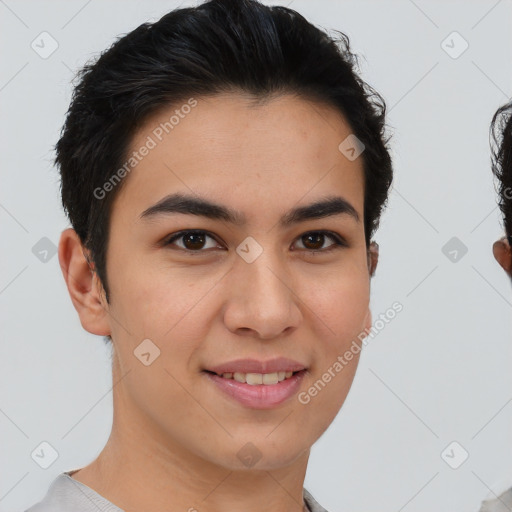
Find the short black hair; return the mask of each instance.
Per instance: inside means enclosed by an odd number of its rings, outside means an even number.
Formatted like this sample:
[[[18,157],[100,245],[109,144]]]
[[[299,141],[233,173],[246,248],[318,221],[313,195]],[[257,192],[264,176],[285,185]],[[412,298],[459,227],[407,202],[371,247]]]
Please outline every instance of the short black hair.
[[[495,113],[492,119],[490,131],[491,143],[491,159],[492,171],[498,182],[498,202],[503,218],[505,232],[508,237],[512,236],[512,100],[510,102],[500,107]]]
[[[337,39],[311,24],[296,11],[282,6],[266,6],[255,0],[211,0],[197,6],[172,10],[155,23],[145,23],[117,40],[95,60],[87,63],[76,75],[77,83],[60,137],[56,145],[56,162],[61,174],[61,193],[64,209],[97,273],[109,303],[109,290],[106,272],[106,257],[112,203],[122,186],[123,181],[102,198],[96,193],[126,161],[130,143],[138,129],[151,114],[194,97],[209,96],[225,92],[243,92],[257,100],[264,100],[272,95],[289,93],[332,106],[342,113],[354,134],[364,145],[363,160],[365,184],[364,205],[364,224],[367,247],[378,224],[392,180],[392,166],[385,126],[385,102],[379,94],[356,74],[357,58],[351,51],[348,37],[337,30]]]

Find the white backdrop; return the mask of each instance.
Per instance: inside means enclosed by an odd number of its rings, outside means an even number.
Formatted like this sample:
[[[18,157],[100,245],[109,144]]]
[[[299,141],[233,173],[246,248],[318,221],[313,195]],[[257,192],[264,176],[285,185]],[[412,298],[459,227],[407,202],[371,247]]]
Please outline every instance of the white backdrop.
[[[372,285],[372,309],[375,319],[397,300],[405,307],[364,349],[355,382],[337,419],[313,448],[305,485],[329,512],[431,512],[477,512],[482,499],[512,484],[512,354],[511,321],[512,291],[508,279],[492,257],[491,243],[503,234],[490,171],[488,129],[493,112],[512,95],[512,0],[417,1],[293,0],[279,3],[290,6],[324,29],[339,29],[350,36],[354,51],[361,55],[362,76],[386,98],[393,137],[395,183],[377,237],[382,255]],[[110,358],[102,339],[83,331],[67,293],[56,256],[49,252],[44,263],[32,251],[44,236],[56,246],[61,231],[68,226],[60,205],[58,173],[52,166],[52,145],[56,142],[69,103],[74,70],[120,35],[181,5],[174,1],[4,1],[0,1],[0,130],[1,165],[0,214],[2,263],[0,269],[1,361],[0,418],[1,446],[0,511],[20,511],[41,498],[59,472],[88,464],[99,454],[109,435],[112,417]],[[58,450],[58,459],[46,470],[35,463],[30,454],[45,440]]]

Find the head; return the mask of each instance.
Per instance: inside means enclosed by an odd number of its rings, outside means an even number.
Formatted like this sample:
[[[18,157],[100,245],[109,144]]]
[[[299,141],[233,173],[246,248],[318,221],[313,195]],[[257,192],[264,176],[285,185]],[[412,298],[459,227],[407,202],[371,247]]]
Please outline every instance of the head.
[[[332,422],[347,396],[358,363],[361,341],[372,323],[369,302],[370,279],[377,265],[378,246],[372,242],[393,176],[385,131],[385,104],[381,97],[356,74],[356,59],[343,33],[335,40],[289,8],[265,6],[250,0],[213,0],[197,7],[174,10],[153,24],[146,23],[126,35],[81,71],[56,151],[62,178],[62,200],[72,226],[61,235],[59,257],[68,288],[84,329],[113,343],[116,380],[123,379],[114,389],[114,429],[117,414],[130,418],[171,450],[184,450],[201,460],[232,469],[245,469],[239,451],[250,442],[262,457],[257,468],[269,469],[286,465],[303,455]],[[283,401],[278,400],[280,384],[269,386],[266,399],[241,402],[223,391],[213,373],[229,373],[233,360],[250,359],[260,364],[241,373],[272,374],[276,369],[266,364],[278,357],[292,359],[301,367],[294,394]],[[301,400],[296,397],[316,384],[317,390]],[[352,349],[352,356],[342,364],[338,359]],[[294,419],[279,424],[290,411]],[[277,362],[280,371],[289,363]],[[201,436],[199,425],[209,432]]]
[[[492,153],[492,171],[497,180],[499,197],[498,203],[503,217],[504,226],[506,235],[494,243],[493,248],[494,257],[511,278],[512,276],[512,252],[511,248],[512,244],[512,101],[497,110],[493,117],[491,125]]]

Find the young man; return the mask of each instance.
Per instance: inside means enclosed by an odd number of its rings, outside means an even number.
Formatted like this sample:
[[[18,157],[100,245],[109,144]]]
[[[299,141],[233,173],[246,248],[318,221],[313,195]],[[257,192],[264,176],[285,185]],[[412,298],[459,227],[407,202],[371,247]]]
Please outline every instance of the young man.
[[[311,446],[326,431],[345,401],[355,374],[362,340],[371,326],[370,279],[377,265],[378,247],[372,242],[392,179],[392,168],[385,135],[384,100],[355,74],[355,58],[343,33],[337,43],[290,8],[264,6],[252,0],[213,0],[197,7],[174,10],[154,24],[144,24],[119,40],[94,63],[83,68],[56,151],[62,178],[62,200],[72,226],[61,234],[58,260],[83,328],[113,344],[113,432],[100,455],[88,466],[58,475],[43,501],[29,511],[200,511],[325,511],[303,487]]]
[[[512,151],[512,101],[497,110],[493,117],[491,125],[492,147],[492,171],[498,182],[499,201],[498,202],[503,218],[506,235],[493,243],[493,253],[495,258],[511,279],[512,277]],[[493,499],[484,501],[479,512],[507,512],[512,510],[512,487]]]

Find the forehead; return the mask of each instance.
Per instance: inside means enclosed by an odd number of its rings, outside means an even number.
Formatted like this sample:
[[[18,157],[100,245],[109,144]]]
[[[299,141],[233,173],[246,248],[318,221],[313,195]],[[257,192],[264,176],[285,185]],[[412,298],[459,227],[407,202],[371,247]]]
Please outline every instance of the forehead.
[[[139,214],[148,206],[171,192],[180,191],[230,203],[236,209],[244,210],[263,205],[278,212],[300,201],[308,202],[316,197],[337,192],[350,200],[362,218],[364,190],[364,182],[362,158],[348,159],[339,147],[351,134],[350,127],[339,111],[329,106],[290,95],[282,95],[256,105],[251,97],[240,94],[220,94],[212,97],[194,98],[162,109],[148,119],[133,137],[127,156],[135,159],[125,178],[126,182],[116,199],[117,208],[128,209]]]

